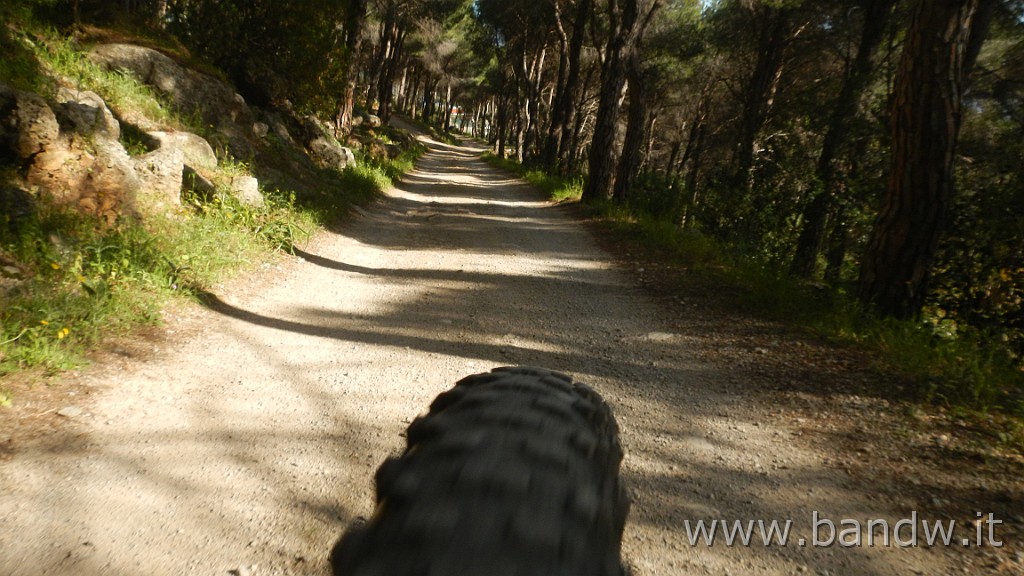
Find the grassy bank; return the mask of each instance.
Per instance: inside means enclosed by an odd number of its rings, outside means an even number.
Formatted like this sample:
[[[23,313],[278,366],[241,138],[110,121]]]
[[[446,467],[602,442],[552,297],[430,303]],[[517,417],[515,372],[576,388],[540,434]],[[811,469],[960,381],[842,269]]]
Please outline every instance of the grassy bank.
[[[94,219],[36,200],[16,191],[19,180],[18,166],[0,167],[0,208],[0,324],[0,377],[11,378],[28,370],[52,374],[84,364],[90,352],[111,336],[126,334],[141,326],[159,324],[162,310],[171,299],[192,298],[224,280],[287,251],[346,214],[354,206],[373,200],[397,177],[409,170],[422,149],[412,146],[394,159],[372,158],[357,152],[358,164],[340,172],[309,167],[282,180],[295,185],[261,185],[264,202],[261,206],[246,205],[232,196],[226,183],[238,175],[260,174],[265,167],[277,175],[298,163],[292,160],[303,153],[274,140],[271,152],[246,163],[224,158],[213,179],[215,192],[182,196],[182,207],[165,214],[140,218],[124,216],[114,226],[102,226]],[[51,96],[56,88],[55,77],[74,78],[81,88],[99,93],[114,109],[143,114],[159,126],[202,133],[195,120],[178,114],[147,87],[125,74],[103,70],[86,60],[73,42],[52,32],[37,30],[21,39],[5,31],[4,46],[17,48],[0,66],[0,74],[19,88]],[[123,143],[130,153],[135,148],[132,130],[124,130]],[[0,406],[13,401],[0,380]]]

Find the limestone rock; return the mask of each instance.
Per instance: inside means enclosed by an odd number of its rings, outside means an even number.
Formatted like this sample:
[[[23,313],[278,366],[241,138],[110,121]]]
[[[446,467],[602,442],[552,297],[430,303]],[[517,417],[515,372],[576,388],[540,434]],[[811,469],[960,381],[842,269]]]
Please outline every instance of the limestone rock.
[[[140,182],[140,210],[149,213],[162,213],[181,206],[181,192],[183,185],[183,176],[185,164],[185,155],[182,149],[170,146],[162,146],[156,150],[133,159],[135,170]]]
[[[88,141],[77,135],[71,135],[34,156],[25,180],[42,195],[50,197],[55,203],[75,206],[79,211],[96,216],[108,224],[112,224],[123,214],[134,213],[136,195],[139,189],[139,182],[131,159],[119,142],[103,139]]]
[[[52,106],[40,96],[0,86],[0,141],[26,168],[25,179],[31,194],[47,196],[57,203],[74,206],[85,213],[94,215],[111,225],[120,215],[134,212],[134,201],[139,185],[130,157],[118,141],[119,125],[101,99],[93,93],[62,91],[59,96],[60,102]]]
[[[217,78],[181,67],[172,59],[158,51],[140,46],[124,44],[106,44],[94,47],[88,56],[91,60],[111,70],[126,70],[141,81],[153,87],[172,101],[175,106],[187,113],[198,114],[216,133],[216,141],[210,144],[227,149],[237,158],[251,158],[255,151],[247,138],[251,137],[251,126],[255,120],[252,112],[242,96],[236,93],[231,86]]]
[[[42,97],[34,94],[17,91],[0,84],[0,137],[20,160],[29,159],[55,144],[60,139],[60,126],[53,111]]]
[[[74,131],[85,136],[97,136],[115,140],[120,139],[120,125],[102,98],[93,92],[73,90],[62,86],[58,91],[57,96],[59,114],[74,126]]]
[[[311,157],[321,167],[334,169],[340,171],[344,170],[348,166],[355,164],[355,158],[351,149],[336,144],[326,139],[326,138],[317,138],[310,142],[308,146]]]
[[[256,178],[249,176],[238,176],[231,179],[229,184],[232,195],[244,204],[252,206],[262,206],[264,201],[263,196],[259,189],[259,184]]]
[[[158,142],[161,148],[175,148],[181,150],[184,156],[184,163],[198,170],[214,170],[218,164],[218,159],[210,143],[198,135],[182,131],[170,132],[154,131],[146,133]]]
[[[213,123],[226,119],[235,122],[246,120],[251,121],[250,114],[243,99],[224,82],[214,77],[181,67],[172,59],[156,50],[140,46],[125,44],[105,44],[93,48],[88,57],[95,62],[113,70],[126,70],[142,81],[170,98],[176,106],[189,113],[200,113],[206,121]]]

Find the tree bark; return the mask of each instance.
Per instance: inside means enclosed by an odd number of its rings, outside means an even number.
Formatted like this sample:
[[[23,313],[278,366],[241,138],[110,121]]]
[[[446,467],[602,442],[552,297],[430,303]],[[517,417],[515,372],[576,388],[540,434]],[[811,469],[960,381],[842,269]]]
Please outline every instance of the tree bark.
[[[791,267],[791,273],[797,277],[810,278],[815,270],[818,256],[822,250],[827,229],[834,209],[837,171],[834,164],[840,149],[846,140],[850,121],[857,113],[857,104],[872,75],[874,55],[882,40],[896,0],[866,0],[863,4],[864,20],[861,38],[855,58],[834,104],[816,167],[816,183],[820,186],[803,213],[803,225]]]
[[[378,78],[377,85],[378,115],[385,124],[390,118],[392,108],[394,76],[401,61],[404,53],[404,44],[407,33],[407,29],[401,24],[397,6],[390,5],[385,15],[381,30],[380,52],[378,58]]]
[[[560,17],[557,22],[560,40],[564,47],[561,56],[558,88],[551,108],[551,123],[543,155],[543,164],[549,169],[566,176],[568,163],[566,159],[572,139],[576,113],[574,102],[580,83],[580,61],[588,23],[593,10],[593,0],[578,0],[573,24],[572,37],[568,36]],[[563,76],[561,68],[566,67]]]
[[[629,100],[627,129],[623,144],[623,149],[614,181],[613,198],[616,203],[623,204],[628,200],[634,182],[640,171],[643,160],[648,124],[648,89],[638,50],[632,50],[627,65]]]
[[[965,56],[969,43],[979,42],[985,31],[974,27],[974,19],[981,0],[922,0],[917,4],[906,40],[894,88],[892,115],[892,167],[885,199],[862,263],[858,291],[859,299],[885,316],[908,319],[920,316],[929,286],[932,264],[942,228],[946,224],[954,193],[954,158],[962,111],[962,103],[968,60]]]
[[[345,19],[345,52],[346,62],[344,67],[342,84],[344,88],[336,121],[336,130],[340,136],[350,132],[354,107],[355,95],[357,80],[356,68],[362,44],[362,29],[365,22],[368,0],[350,0]]]
[[[653,0],[648,6],[642,7],[639,0],[609,0],[610,29],[602,72],[602,80],[597,114],[588,162],[589,166],[588,176],[582,196],[583,201],[591,202],[611,199],[614,189],[614,177],[620,151],[617,145],[617,122],[622,103],[627,73],[627,64],[654,13],[661,6],[662,0]],[[646,15],[641,12],[644,7],[648,8]]]
[[[784,64],[785,49],[791,37],[791,8],[777,7],[758,2],[754,4],[752,17],[757,21],[757,48],[758,54],[754,69],[746,87],[741,116],[740,137],[735,154],[735,183],[746,190],[750,189],[757,137],[768,118]]]

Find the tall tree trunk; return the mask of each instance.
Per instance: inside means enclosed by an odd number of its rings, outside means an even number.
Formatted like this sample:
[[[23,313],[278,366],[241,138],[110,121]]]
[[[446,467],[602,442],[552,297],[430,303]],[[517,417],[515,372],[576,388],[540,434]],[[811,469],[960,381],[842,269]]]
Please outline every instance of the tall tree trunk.
[[[616,130],[627,74],[627,64],[654,13],[661,6],[662,0],[654,0],[644,6],[640,6],[641,0],[609,0],[610,31],[604,58],[598,108],[588,162],[589,168],[587,180],[582,195],[584,201],[590,202],[611,199],[614,189],[614,171],[618,161],[619,153]],[[649,7],[645,16],[641,10]]]
[[[613,198],[616,203],[623,204],[628,200],[635,179],[640,172],[648,126],[647,80],[644,76],[638,50],[633,50],[629,55],[627,67],[629,97],[628,120],[622,155],[616,173],[613,191]]]
[[[752,174],[757,137],[768,119],[773,103],[775,93],[783,70],[785,50],[792,35],[791,8],[773,6],[763,2],[757,2],[753,4],[753,17],[757,23],[757,58],[754,69],[746,87],[741,116],[740,137],[735,153],[735,184],[746,190],[752,186]]]
[[[846,208],[841,205],[836,209],[835,220],[828,242],[828,249],[826,255],[827,266],[824,275],[824,280],[829,284],[835,286],[840,283],[843,265],[845,261],[849,243],[849,235],[845,221]]]
[[[497,107],[497,127],[496,131],[497,137],[497,143],[496,154],[501,159],[505,159],[507,154],[506,150],[509,131],[509,96],[503,95],[500,100]]]
[[[566,96],[566,87],[569,64],[569,53],[570,41],[563,20],[560,4],[557,0],[553,2],[556,32],[559,46],[559,59],[554,92],[548,105],[550,112],[548,128],[540,158],[540,163],[548,172],[555,172],[557,168],[557,151],[559,135],[564,126],[565,110],[563,106],[563,101]]]
[[[529,118],[527,129],[527,139],[526,148],[530,158],[537,158],[541,144],[541,112],[543,72],[547,51],[546,46],[541,48],[532,61],[530,71],[529,98],[528,102]]]
[[[686,173],[684,192],[690,196],[685,205],[680,225],[687,229],[693,229],[696,225],[695,215],[700,197],[698,189],[698,185],[704,151],[704,141],[706,133],[703,115],[692,128],[687,146],[687,151],[681,163],[683,167],[689,159],[690,166]]]
[[[622,55],[618,50],[606,57],[611,61],[605,64],[602,84],[597,115],[591,145],[587,182],[582,196],[584,201],[606,200],[611,198],[614,187],[613,170],[618,158],[617,136],[616,128],[625,82],[625,70],[621,63]]]
[[[868,84],[872,74],[874,53],[882,40],[896,0],[867,0],[863,3],[864,17],[862,33],[856,56],[846,76],[833,108],[816,167],[816,181],[819,188],[803,213],[803,225],[791,267],[791,274],[807,279],[813,275],[835,204],[836,172],[835,162],[840,149],[846,140],[851,118],[856,117],[858,100]]]
[[[567,68],[564,79],[559,85],[551,110],[551,125],[544,155],[544,164],[550,169],[554,169],[563,175],[567,175],[568,163],[565,158],[570,152],[575,121],[576,108],[574,104],[580,85],[580,64],[583,46],[587,30],[587,24],[593,13],[593,0],[578,0],[576,10],[571,38],[567,38],[567,52],[563,54]],[[562,41],[566,43],[566,34],[559,21]]]
[[[356,67],[358,63],[362,41],[362,29],[365,21],[367,8],[367,0],[349,0],[345,20],[345,54],[346,62],[344,67],[342,83],[344,90],[341,100],[341,105],[336,118],[336,130],[339,135],[347,134],[351,129],[357,79]]]
[[[907,36],[894,88],[892,115],[892,137],[893,161],[886,197],[862,263],[858,291],[859,298],[885,316],[907,319],[919,317],[928,290],[932,264],[942,228],[946,224],[954,193],[954,156],[960,124],[966,76],[973,61],[967,56],[969,45],[979,42],[986,32],[983,25],[974,26],[974,18],[983,0],[921,0],[917,4]]]
[[[378,60],[378,69],[379,73],[377,85],[378,115],[385,123],[389,120],[392,110],[394,76],[404,54],[404,46],[407,30],[400,22],[397,7],[392,7],[386,14],[382,26],[380,54]]]

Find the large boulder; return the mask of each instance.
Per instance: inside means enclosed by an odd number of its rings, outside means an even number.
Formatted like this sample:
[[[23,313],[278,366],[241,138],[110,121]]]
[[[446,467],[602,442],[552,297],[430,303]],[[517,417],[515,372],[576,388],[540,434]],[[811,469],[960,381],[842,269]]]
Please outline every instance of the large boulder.
[[[325,138],[321,137],[313,140],[307,146],[311,158],[321,167],[342,171],[348,166],[355,164],[355,157],[351,149],[339,145]]]
[[[133,159],[134,167],[140,182],[139,199],[140,211],[149,214],[158,214],[172,211],[181,206],[181,195],[186,154],[180,149],[172,146],[162,146],[158,149]]]
[[[255,117],[243,98],[222,80],[199,72],[181,67],[171,58],[156,50],[140,46],[125,44],[103,44],[92,49],[88,57],[93,61],[111,70],[126,70],[142,82],[151,86],[168,98],[178,108],[186,113],[199,115],[203,121],[214,128],[216,133],[212,138],[238,158],[250,158],[255,153],[249,139]],[[149,128],[144,122],[139,122],[140,127]]]
[[[244,99],[224,82],[214,77],[180,66],[171,58],[156,50],[136,45],[114,43],[96,46],[88,54],[89,59],[111,70],[125,70],[170,99],[178,107],[187,113],[200,113],[205,121],[215,123],[227,120],[234,122],[253,121]]]
[[[182,131],[171,132],[161,131],[153,131],[146,134],[156,142],[160,148],[174,148],[179,150],[184,154],[184,163],[200,171],[209,171],[215,169],[218,164],[217,156],[208,141],[198,135]]]
[[[94,215],[110,225],[122,214],[134,212],[139,183],[132,161],[116,137],[119,133],[118,124],[101,99],[90,93],[61,92],[59,103],[52,105],[37,95],[0,86],[0,140],[5,146],[5,151],[26,167],[26,182],[33,194],[51,198],[56,203],[75,207],[81,212]]]
[[[131,159],[123,147],[115,141],[105,140],[87,140],[76,133],[62,139],[58,145],[49,147],[33,157],[26,176],[26,182],[41,195],[49,197],[58,204],[75,206],[79,211],[96,216],[108,224],[113,224],[121,215],[134,213],[135,200],[140,184]]]
[[[3,119],[0,129],[0,134],[7,150],[20,160],[29,159],[54,145],[60,139],[60,127],[55,114],[45,99],[35,94],[17,91],[0,84],[0,115]]]

